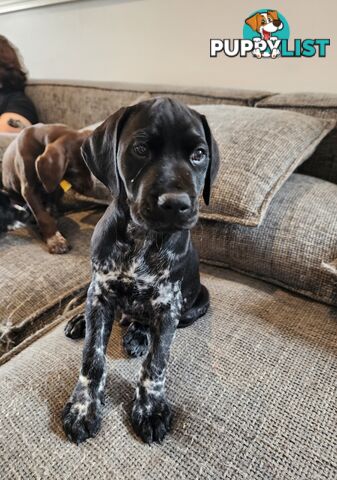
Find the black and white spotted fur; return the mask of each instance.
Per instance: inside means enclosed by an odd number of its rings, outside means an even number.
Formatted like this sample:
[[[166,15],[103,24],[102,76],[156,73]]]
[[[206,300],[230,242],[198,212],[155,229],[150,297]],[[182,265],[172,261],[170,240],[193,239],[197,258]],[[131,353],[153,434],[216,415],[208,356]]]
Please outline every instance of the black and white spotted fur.
[[[91,171],[109,187],[115,198],[96,227],[92,241],[92,280],[89,288],[84,323],[83,316],[70,321],[66,328],[66,334],[73,338],[79,337],[86,331],[81,372],[73,393],[63,412],[64,431],[72,441],[79,443],[96,434],[101,423],[106,375],[106,349],[116,311],[122,311],[129,325],[124,337],[124,347],[131,356],[146,355],[139,377],[132,410],[132,424],[136,433],[146,442],[161,441],[169,429],[171,421],[171,411],[165,395],[165,377],[170,349],[178,325],[185,326],[204,314],[209,304],[208,291],[200,284],[198,256],[190,240],[190,229],[197,220],[199,194],[203,193],[208,204],[210,189],[218,167],[218,150],[205,119],[196,112],[170,99],[154,99],[119,111],[107,120],[84,144],[83,154]],[[139,137],[144,145],[139,150]]]
[[[12,202],[6,191],[0,190],[0,233],[5,233],[8,231],[16,229],[24,226],[30,217],[29,213],[26,208]]]

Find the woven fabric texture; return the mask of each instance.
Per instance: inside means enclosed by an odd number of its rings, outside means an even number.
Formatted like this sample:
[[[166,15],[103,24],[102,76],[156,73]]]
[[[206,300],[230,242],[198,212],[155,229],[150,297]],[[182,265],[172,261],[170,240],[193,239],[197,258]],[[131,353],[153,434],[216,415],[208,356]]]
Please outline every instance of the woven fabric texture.
[[[247,104],[253,104],[267,96],[273,94],[269,91],[255,90],[249,89],[210,87],[180,86],[169,84],[168,85],[162,84],[137,83],[127,82],[111,82],[72,80],[62,80],[58,79],[40,80],[35,79],[29,82],[28,88],[38,88],[41,86],[47,86],[60,85],[66,88],[70,86],[90,89],[124,91],[145,92],[149,92],[155,94],[160,94],[173,93],[179,95],[199,96],[226,99],[231,100],[236,103]]]
[[[139,98],[139,92],[119,91],[108,91],[97,89],[88,89],[75,86],[49,85],[27,86],[27,92],[37,108],[40,120],[44,123],[55,123],[60,122],[75,128],[81,128],[106,118],[113,112]]]
[[[173,430],[162,445],[146,446],[132,434],[128,416],[140,362],[125,358],[120,345],[120,328],[115,325],[108,350],[108,372],[106,402],[102,429],[95,438],[78,447],[68,442],[61,429],[60,412],[71,392],[77,377],[83,344],[66,339],[61,325],[26,349],[0,368],[0,460],[2,480],[23,479],[46,479],[179,480],[335,480],[337,476],[336,450],[337,446],[336,408],[337,342],[336,312],[326,306],[286,292],[274,286],[222,269],[204,268],[202,279],[210,290],[212,305],[210,312],[191,327],[177,332],[168,370],[167,391],[175,413]]]
[[[274,195],[294,170],[311,155],[324,136],[328,134],[335,125],[335,120],[323,120],[291,112],[231,106],[197,106],[196,110],[205,115],[218,144],[221,158],[219,172],[213,190],[209,207],[201,206],[201,213],[204,218],[252,226],[256,226],[261,222]]]
[[[139,96],[139,91],[117,90],[76,86],[52,85],[32,85],[27,87],[27,92],[37,107],[39,117],[43,123],[50,123],[61,122],[76,128],[81,128],[106,118],[121,107],[128,105],[136,101]],[[234,98],[210,97],[202,95],[183,93],[179,94],[174,92],[156,92],[155,96],[162,94],[167,95],[186,103],[212,103],[216,104],[227,103],[233,103],[239,105],[246,105],[249,99]]]
[[[84,211],[61,218],[59,222],[61,231],[69,241],[73,249],[65,255],[53,255],[49,254],[37,234],[33,237],[33,232],[26,229],[17,230],[1,238],[0,247],[0,272],[1,284],[0,307],[0,356],[8,351],[51,320],[50,313],[55,316],[55,311],[62,310],[69,299],[81,289],[85,289],[90,278],[89,246],[93,229],[101,213],[92,211]]]
[[[281,94],[270,97],[257,102],[256,107],[262,107],[289,110],[321,118],[330,119],[337,119],[337,95],[332,95],[311,93],[299,93],[297,94]],[[298,168],[299,172],[327,180],[337,184],[337,128],[334,128],[322,141],[312,156]]]
[[[260,100],[256,104],[257,107],[263,106],[268,108],[279,107],[288,108],[286,107],[308,109],[312,111],[316,110],[325,111],[328,116],[328,114],[331,109],[337,116],[337,95],[321,93],[301,92],[297,92],[295,93],[287,93],[271,95]]]
[[[186,103],[197,104],[209,103],[216,104],[251,105],[269,94],[268,92],[232,89],[204,88],[188,88],[169,86],[109,83],[105,84],[90,82],[65,82],[59,81],[35,82],[27,87],[27,93],[36,105],[40,120],[45,123],[51,123],[60,122],[76,128],[81,128],[105,118],[118,109],[135,101],[141,93],[148,92],[154,96],[163,95],[172,97]]]
[[[331,305],[337,305],[337,272],[333,263],[337,258],[337,186],[332,183],[300,174],[293,174],[275,196],[260,227],[252,228],[204,220],[200,221],[193,233],[193,239],[201,257],[204,261],[232,268],[264,279]]]
[[[145,92],[141,94],[136,98],[136,99],[129,104],[129,106],[134,105],[141,102],[152,99],[150,93],[146,92]],[[86,130],[90,130],[93,131],[97,128],[104,122],[105,118],[102,118],[101,120],[86,126],[80,129],[80,131]],[[115,112],[111,112],[111,114],[113,113]]]

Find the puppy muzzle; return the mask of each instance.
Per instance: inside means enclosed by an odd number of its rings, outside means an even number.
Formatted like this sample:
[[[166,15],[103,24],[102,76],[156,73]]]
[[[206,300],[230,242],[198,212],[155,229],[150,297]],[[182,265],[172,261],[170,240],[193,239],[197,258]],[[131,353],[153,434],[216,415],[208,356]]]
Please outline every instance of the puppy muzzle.
[[[151,196],[139,205],[131,206],[131,214],[136,223],[141,224],[149,229],[157,231],[173,231],[189,229],[193,227],[197,221],[198,215],[198,205],[194,197],[191,198],[186,192],[170,192],[161,194],[158,196]]]

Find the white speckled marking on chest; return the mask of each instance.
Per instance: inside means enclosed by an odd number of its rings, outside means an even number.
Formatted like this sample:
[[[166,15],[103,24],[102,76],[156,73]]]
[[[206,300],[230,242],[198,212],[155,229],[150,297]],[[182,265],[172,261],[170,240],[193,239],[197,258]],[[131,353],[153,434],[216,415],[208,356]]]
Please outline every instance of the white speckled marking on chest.
[[[135,249],[134,254],[131,258],[125,255],[126,261],[123,261],[123,257],[117,262],[113,259],[107,260],[105,264],[97,266],[95,278],[95,287],[96,293],[115,296],[118,305],[122,312],[143,323],[148,323],[151,317],[155,317],[166,311],[173,315],[177,315],[182,304],[181,287],[180,282],[173,282],[169,280],[170,272],[170,264],[173,259],[172,252],[159,251],[154,258],[158,261],[152,261],[152,267],[145,259],[145,255],[148,247],[145,242],[139,249]]]

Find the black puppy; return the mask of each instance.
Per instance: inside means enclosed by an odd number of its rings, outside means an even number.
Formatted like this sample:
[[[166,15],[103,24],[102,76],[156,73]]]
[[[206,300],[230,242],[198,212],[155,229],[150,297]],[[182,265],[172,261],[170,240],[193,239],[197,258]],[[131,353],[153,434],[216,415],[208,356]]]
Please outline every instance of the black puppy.
[[[8,194],[2,190],[0,190],[0,233],[4,233],[10,230],[15,230],[13,229],[19,228],[25,225],[30,216],[28,211],[23,207],[19,205],[12,203],[10,198]]]
[[[120,110],[106,120],[85,142],[82,149],[86,163],[95,176],[109,187],[115,199],[97,225],[92,240],[92,280],[88,292],[85,320],[86,335],[80,376],[73,393],[63,412],[64,431],[72,441],[79,443],[96,434],[101,423],[106,375],[105,353],[116,311],[118,308],[132,320],[124,338],[124,345],[128,353],[135,355],[148,352],[140,373],[132,411],[132,423],[135,431],[145,442],[162,441],[170,426],[171,412],[165,396],[165,374],[171,345],[178,323],[188,324],[207,310],[209,301],[207,289],[200,284],[198,256],[190,241],[190,230],[197,222],[199,197],[203,191],[204,200],[208,205],[211,186],[217,172],[219,161],[218,148],[211,134],[206,118],[195,111],[171,99],[157,98]],[[84,331],[83,319],[79,316],[66,327],[66,335],[73,337]]]

